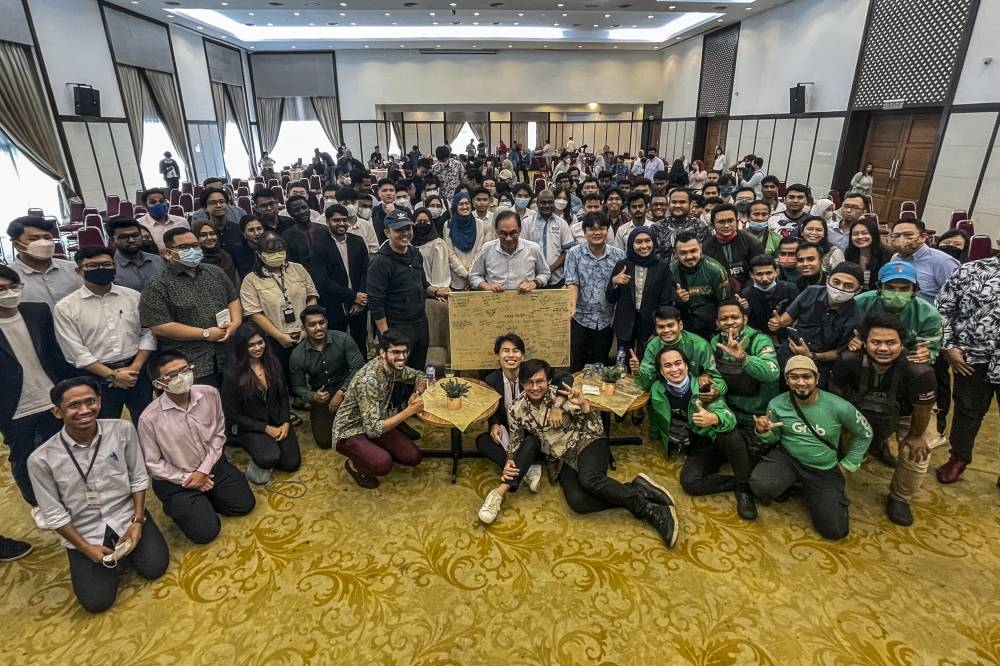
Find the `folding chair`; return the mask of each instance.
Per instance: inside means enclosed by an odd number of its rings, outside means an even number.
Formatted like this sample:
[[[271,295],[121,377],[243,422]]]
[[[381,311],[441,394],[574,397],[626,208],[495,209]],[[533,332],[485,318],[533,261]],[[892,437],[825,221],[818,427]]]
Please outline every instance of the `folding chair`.
[[[29,208],[27,211],[27,215],[31,217],[43,218],[45,217],[43,209],[37,208]]]
[[[105,246],[106,242],[102,230],[98,228],[86,226],[76,232],[77,248],[91,245]]]
[[[169,194],[169,204],[172,206],[179,205],[179,201],[181,193],[180,190],[172,189]]]
[[[959,221],[968,220],[968,215],[967,211],[963,210],[956,210],[952,212],[949,225],[949,229],[954,229]]]
[[[840,208],[842,203],[842,199],[841,195],[838,191],[834,190],[830,190],[826,196],[833,202],[836,209]]]
[[[83,221],[84,217],[84,205],[82,202],[74,201],[69,203],[70,215],[70,222],[74,223]]]
[[[900,213],[908,211],[916,214],[917,210],[916,202],[912,201],[902,201],[900,209]]]
[[[180,217],[184,217],[185,212],[182,206],[176,204],[170,206],[169,211],[169,215]]]
[[[189,181],[185,181],[181,183],[181,193],[190,194],[193,192],[193,183]]]
[[[108,217],[115,217],[119,215],[119,212],[121,200],[119,196],[114,194],[110,194],[106,196],[106,212]]]
[[[284,195],[282,187],[277,185],[271,187],[271,191],[274,197],[280,204],[284,204]]]
[[[121,201],[119,208],[118,216],[122,218],[134,218],[135,212],[135,205],[130,201]]]
[[[240,196],[237,201],[237,205],[244,210],[246,214],[252,214],[252,204],[251,199],[247,196]]]
[[[969,252],[969,260],[976,260],[988,258],[992,256],[992,242],[990,236],[986,235],[973,235],[970,241]]]
[[[976,235],[974,229],[974,223],[969,220],[964,220],[957,223],[956,228],[960,230],[965,232],[970,238]]]
[[[181,195],[179,202],[182,209],[185,213],[192,213],[194,209],[194,199],[192,194],[186,193]]]

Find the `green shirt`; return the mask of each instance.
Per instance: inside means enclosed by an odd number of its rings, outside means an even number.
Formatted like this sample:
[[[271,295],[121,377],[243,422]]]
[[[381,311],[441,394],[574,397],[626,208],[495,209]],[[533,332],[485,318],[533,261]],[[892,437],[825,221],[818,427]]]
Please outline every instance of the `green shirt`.
[[[803,414],[819,435],[835,445],[840,444],[842,431],[846,430],[850,438],[847,454],[839,462],[848,471],[857,471],[872,440],[873,432],[868,420],[850,403],[835,395],[819,390],[819,399],[812,404],[799,406]],[[784,426],[760,435],[762,441],[766,443],[780,442],[784,449],[803,465],[822,470],[832,469],[838,462],[839,453],[817,439],[799,417],[791,402],[793,394],[785,392],[772,399],[768,405],[768,412],[772,422],[781,422]]]
[[[915,351],[918,342],[927,342],[930,355],[930,363],[934,363],[940,353],[942,336],[942,322],[940,314],[933,304],[915,295],[900,312],[894,313],[906,327],[908,332],[904,345],[909,352]],[[857,306],[864,315],[874,312],[886,312],[879,291],[867,291],[856,296],[854,300]]]
[[[350,378],[365,362],[352,337],[343,331],[327,330],[325,346],[322,351],[317,350],[308,339],[301,340],[293,350],[289,360],[292,394],[312,403],[315,391],[327,386],[335,389],[340,388],[345,390]]]
[[[675,298],[677,306],[683,315],[685,325],[696,330],[713,330],[718,305],[731,297],[728,272],[724,266],[710,257],[704,256],[694,271],[690,272],[679,265],[678,261],[671,262],[670,271],[675,285],[680,285],[691,294],[687,303]]]
[[[721,395],[725,395],[727,388],[726,383],[717,369],[712,349],[704,339],[687,331],[682,331],[675,347],[686,357],[690,374],[696,378],[700,375],[705,374],[711,377],[713,385]],[[659,370],[657,366],[657,357],[665,344],[658,336],[654,336],[648,341],[640,367],[639,372],[635,374],[633,378],[637,385],[644,390],[649,390],[652,385],[659,377]]]
[[[741,423],[752,422],[752,416],[764,414],[769,401],[778,394],[780,370],[773,342],[769,336],[747,325],[742,332],[741,345],[746,355],[742,368],[744,373],[760,383],[759,388],[751,395],[735,395],[731,384],[725,400]],[[723,338],[721,334],[715,334],[710,343],[710,349],[714,350],[716,361],[722,375],[724,366],[737,363],[734,358],[719,348]]]
[[[691,432],[707,437],[714,440],[717,434],[731,431],[735,428],[737,420],[735,416],[721,397],[709,403],[701,403],[706,410],[716,415],[720,421],[716,426],[700,427],[693,423],[692,417],[698,410],[699,398],[695,392],[688,403],[687,425]],[[668,393],[663,381],[655,381],[650,390],[651,438],[659,437],[666,451],[669,450],[669,436],[672,411]],[[691,386],[697,388],[696,376],[692,375],[691,380]]]

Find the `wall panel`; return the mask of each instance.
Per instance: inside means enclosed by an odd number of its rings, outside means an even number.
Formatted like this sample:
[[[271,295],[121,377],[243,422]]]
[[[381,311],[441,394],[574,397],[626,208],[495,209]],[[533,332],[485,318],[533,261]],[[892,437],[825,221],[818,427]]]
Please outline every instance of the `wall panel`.
[[[795,125],[795,129],[792,142],[786,183],[808,183],[809,170],[818,123],[818,118],[797,118]]]
[[[946,228],[953,210],[969,210],[982,165],[987,156],[989,145],[982,137],[989,137],[997,120],[997,112],[954,114],[950,116],[923,213],[923,218],[930,228],[940,230]],[[977,208],[989,211],[992,193],[987,185],[991,176],[995,184],[996,176],[989,171],[981,189]],[[995,159],[992,166],[995,170],[997,163]]]
[[[993,143],[987,168],[974,209],[971,212],[977,234],[989,234],[994,240],[994,248],[996,239],[1000,238],[1000,132]]]

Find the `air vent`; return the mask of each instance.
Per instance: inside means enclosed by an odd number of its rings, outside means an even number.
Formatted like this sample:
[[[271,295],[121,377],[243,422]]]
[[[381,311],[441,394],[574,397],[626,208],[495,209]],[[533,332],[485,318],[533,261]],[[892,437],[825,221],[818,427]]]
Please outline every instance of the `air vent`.
[[[494,49],[436,49],[428,49],[425,48],[417,50],[420,55],[449,55],[456,56],[479,55],[497,55],[498,51]]]

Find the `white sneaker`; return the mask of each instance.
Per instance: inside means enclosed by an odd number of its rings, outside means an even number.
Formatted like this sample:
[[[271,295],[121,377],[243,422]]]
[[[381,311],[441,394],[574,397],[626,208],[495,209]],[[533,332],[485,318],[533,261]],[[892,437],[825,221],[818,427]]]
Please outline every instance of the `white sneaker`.
[[[542,474],[541,465],[535,464],[530,466],[524,476],[524,481],[526,481],[529,489],[532,493],[537,493],[539,490]]]
[[[948,445],[949,441],[947,436],[943,434],[939,434],[934,440],[929,443],[928,448],[935,449],[941,446]]]
[[[478,516],[481,521],[486,524],[492,524],[496,519],[499,513],[503,499],[503,495],[494,488],[487,496],[482,507],[479,512]]]
[[[272,479],[272,470],[262,468],[256,464],[252,459],[247,466],[245,474],[247,479],[251,482],[257,485],[265,485]]]
[[[44,516],[40,507],[32,507],[31,512],[32,517],[34,520],[38,529],[43,530],[48,530],[50,529],[45,520]]]

